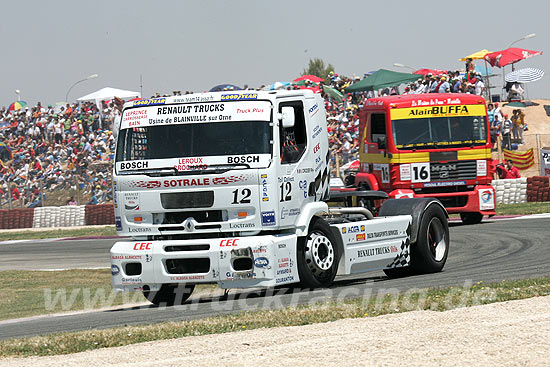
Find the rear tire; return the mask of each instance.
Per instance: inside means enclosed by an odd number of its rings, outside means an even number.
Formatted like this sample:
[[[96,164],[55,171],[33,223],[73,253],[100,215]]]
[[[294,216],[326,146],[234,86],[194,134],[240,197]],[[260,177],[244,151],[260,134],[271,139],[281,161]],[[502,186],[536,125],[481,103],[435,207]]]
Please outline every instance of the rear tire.
[[[449,251],[449,233],[447,216],[442,208],[438,205],[430,205],[422,216],[416,243],[411,245],[411,256],[410,271],[417,273],[429,273],[440,272],[444,267]]]
[[[460,213],[460,217],[462,221],[465,225],[477,224],[481,222],[483,218],[483,214],[476,212],[469,212],[465,213]]]
[[[165,306],[182,305],[191,295],[196,285],[182,284],[163,284],[158,291],[143,290],[142,292],[145,298],[154,304],[158,306],[160,305]]]
[[[331,285],[337,273],[340,256],[340,250],[332,233],[328,224],[322,219],[318,217],[314,217],[311,221],[307,237],[302,237],[298,239],[297,254],[297,261],[300,283],[303,288],[312,288],[327,287]]]

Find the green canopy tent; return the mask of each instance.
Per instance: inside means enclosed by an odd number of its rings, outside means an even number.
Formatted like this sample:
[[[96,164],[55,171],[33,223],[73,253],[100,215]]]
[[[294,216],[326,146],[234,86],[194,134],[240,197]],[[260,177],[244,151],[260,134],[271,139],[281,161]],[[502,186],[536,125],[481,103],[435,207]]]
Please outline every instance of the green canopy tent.
[[[384,69],[380,69],[369,76],[345,89],[346,93],[365,91],[374,91],[383,88],[397,86],[404,83],[415,81],[422,76],[421,75],[396,72]]]
[[[343,99],[344,98],[342,93],[335,89],[327,86],[323,85],[323,90],[326,94],[335,99],[339,101],[342,101]]]

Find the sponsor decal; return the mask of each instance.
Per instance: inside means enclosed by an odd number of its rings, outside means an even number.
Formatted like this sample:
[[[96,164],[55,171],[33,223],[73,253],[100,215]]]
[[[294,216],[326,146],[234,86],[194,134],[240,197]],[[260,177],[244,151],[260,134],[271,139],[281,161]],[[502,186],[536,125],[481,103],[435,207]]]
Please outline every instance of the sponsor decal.
[[[276,225],[275,212],[273,211],[266,211],[268,212],[263,212],[261,213],[262,223],[263,226],[272,226]]]
[[[230,164],[250,163],[256,163],[260,161],[258,155],[250,156],[241,156],[227,157],[227,163]]]
[[[198,186],[221,185],[225,185],[246,180],[248,177],[245,175],[238,175],[240,176],[230,175],[232,176],[222,177],[208,178],[176,179],[160,181],[158,180],[150,181],[132,181],[128,183],[131,187],[152,189],[157,188],[166,187],[164,188],[175,187]]]
[[[267,246],[262,246],[264,245],[260,246],[256,249],[253,249],[253,253],[255,254],[262,253],[267,253]]]
[[[486,176],[487,174],[487,161],[485,160],[477,160],[476,163],[476,174],[478,177],[481,176]]]
[[[221,99],[222,101],[227,100],[237,101],[248,100],[257,100],[258,98],[258,94],[256,93],[242,93],[238,94],[223,94],[221,95]]]
[[[278,259],[278,268],[286,268],[290,266],[290,262],[289,258],[285,258],[287,257]]]
[[[360,226],[356,225],[348,227],[347,228],[347,233],[356,233],[365,230],[364,225]],[[341,232],[344,233],[346,232]]]
[[[157,115],[178,114],[200,113],[217,112],[223,112],[224,110],[225,104],[221,103],[213,103],[209,104],[187,105],[166,106],[157,108]],[[181,120],[175,116],[174,122],[185,122],[187,121]]]
[[[162,105],[166,103],[166,98],[151,98],[153,99],[148,99],[135,101],[133,102],[133,106],[147,106],[158,105]]]
[[[356,241],[364,241],[366,237],[365,233],[361,233],[363,234],[357,234],[356,237]]]
[[[423,184],[423,187],[443,187],[452,186],[465,185],[466,183],[466,181],[448,181],[446,182],[427,182]]]
[[[409,164],[401,164],[400,167],[400,180],[403,181],[410,181],[411,179],[411,165]]]
[[[125,170],[140,169],[144,169],[148,168],[148,162],[146,161],[133,161],[129,162],[121,162],[120,165],[120,170]]]
[[[267,177],[267,174],[261,174],[260,178],[261,177],[263,179],[267,179],[268,175]]]
[[[232,238],[234,239],[229,238],[231,239],[222,239],[220,242],[219,247],[234,247],[238,246],[237,241],[239,240],[236,238]]]
[[[301,213],[301,209],[299,208],[285,209],[287,208],[282,207],[281,212],[281,219],[284,219],[290,217],[299,215]]]
[[[294,276],[290,275],[282,278],[276,278],[276,284],[285,283],[289,282],[294,281]]]
[[[128,232],[141,233],[146,232],[150,232],[152,231],[151,228],[145,227],[130,227],[128,230]]]
[[[278,243],[278,248],[281,249],[286,248],[286,244],[282,243],[280,243],[279,245]]]
[[[133,127],[140,126],[141,124],[141,120],[143,119],[147,119],[147,110],[143,109],[134,109],[125,112],[122,120],[123,122],[128,124],[129,127]]]
[[[313,148],[313,154],[316,154],[320,149],[320,143],[317,143]]]
[[[494,209],[494,194],[492,190],[490,189],[482,189],[484,190],[479,190],[479,204],[480,210],[489,210]]]
[[[277,270],[276,275],[279,275],[288,274],[292,272],[292,269],[290,268],[285,268],[287,269],[283,269]]]
[[[392,253],[398,252],[397,247],[393,246],[385,246],[383,247],[373,248],[361,250],[358,250],[357,256],[360,257],[367,257]]]
[[[139,255],[114,255],[110,257],[113,260],[141,260],[143,256]]]
[[[374,238],[387,237],[400,235],[398,230],[385,230],[387,231],[382,231],[370,233],[367,233],[367,238],[369,239]]]
[[[341,232],[343,233],[341,234],[346,234],[347,232],[346,227],[342,227]]]
[[[241,109],[237,108],[236,111],[237,114],[241,114],[258,113],[263,113],[265,110],[263,108],[253,107],[254,108],[249,108]]]
[[[120,268],[116,265],[111,265],[111,274],[114,276],[120,273]]]
[[[253,273],[249,271],[245,272],[226,272],[226,278],[234,280],[252,278],[256,278],[256,273]]]
[[[314,139],[323,131],[322,127],[321,127],[318,125],[313,128],[312,140],[313,139]]]
[[[308,113],[309,111],[310,116],[314,116],[318,111],[319,113],[319,107],[317,103],[314,105],[310,108],[309,107]]]
[[[115,220],[116,231],[121,231],[123,230],[122,226],[122,222],[121,217],[116,217]]]
[[[139,210],[140,208],[140,198],[139,193],[125,192],[124,195],[124,208],[127,210]]]
[[[267,177],[267,174],[262,174],[261,177],[262,195],[262,201],[266,202],[269,201]]]
[[[197,280],[204,280],[206,276],[202,275],[193,275],[191,276],[174,276],[170,277],[170,280],[175,281],[180,281]]]
[[[439,105],[433,106],[415,106],[411,108],[399,108],[391,110],[391,116],[392,120],[403,119],[425,118],[428,117],[442,117],[465,116],[485,116],[485,105],[482,104],[478,105],[444,105],[445,101],[439,101]]]
[[[146,254],[145,259],[146,262],[151,262],[153,260],[153,256],[148,254]]]
[[[133,250],[151,250],[151,247],[152,243],[150,242],[136,242],[134,245]]]
[[[259,268],[263,268],[268,267],[269,263],[269,260],[265,257],[259,257],[254,260],[254,266]]]
[[[142,283],[142,279],[140,278],[123,278],[125,277],[121,278],[121,284],[124,285],[131,284]]]
[[[229,226],[230,229],[240,229],[251,228],[255,228],[255,224],[253,223],[230,223]]]
[[[297,174],[307,174],[315,172],[313,168],[298,168],[297,170]]]

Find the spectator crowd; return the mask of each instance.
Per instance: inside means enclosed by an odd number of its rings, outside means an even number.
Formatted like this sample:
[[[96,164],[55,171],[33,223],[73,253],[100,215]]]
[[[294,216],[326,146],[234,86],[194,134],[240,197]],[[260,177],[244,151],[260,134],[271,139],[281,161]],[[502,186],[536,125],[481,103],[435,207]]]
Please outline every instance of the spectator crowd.
[[[36,106],[12,110],[5,107],[0,108],[0,207],[17,200],[20,206],[42,205],[44,198],[53,192],[61,190],[67,192],[67,204],[76,204],[74,193],[81,198],[79,204],[97,204],[112,200],[111,178],[115,147],[115,141],[112,133],[113,121],[121,114],[114,101],[107,101],[99,107],[94,103],[68,104],[61,106],[42,106],[39,101]],[[325,80],[317,84],[307,81],[300,85],[289,85],[287,89],[310,88],[324,96],[327,115],[329,142],[332,155],[331,167],[333,175],[338,168],[359,158],[359,111],[365,99],[378,95],[390,95],[399,94],[399,88],[388,88],[375,92],[345,93],[345,89],[361,79],[356,76],[350,78],[330,71]],[[453,92],[482,95],[485,89],[482,77],[467,64],[467,73],[463,76],[459,71],[420,75],[418,80],[407,85],[402,94],[437,93]],[[492,138],[502,136],[504,148],[509,148],[513,138],[523,139],[524,117],[520,110],[510,118],[500,112],[498,105],[489,104],[489,116]],[[326,94],[323,85],[342,93],[342,98]],[[173,95],[181,95],[181,91],[173,91]],[[262,85],[258,90],[266,88]],[[161,96],[157,92],[154,97]]]

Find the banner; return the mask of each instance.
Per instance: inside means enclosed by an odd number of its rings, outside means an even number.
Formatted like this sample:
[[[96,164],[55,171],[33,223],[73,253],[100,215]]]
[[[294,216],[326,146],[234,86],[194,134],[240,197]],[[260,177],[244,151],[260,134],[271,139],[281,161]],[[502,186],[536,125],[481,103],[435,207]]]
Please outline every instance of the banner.
[[[540,162],[541,176],[550,176],[550,148],[546,147],[540,149]]]
[[[534,157],[533,148],[523,152],[517,151],[503,150],[504,154],[504,160],[512,160],[513,164],[520,170],[525,170],[533,166],[535,162],[534,161]]]

